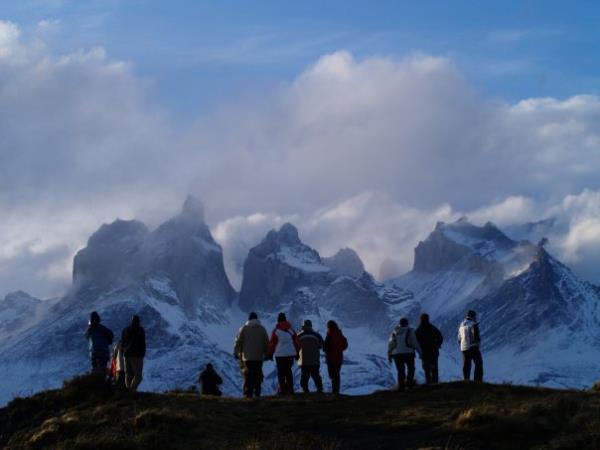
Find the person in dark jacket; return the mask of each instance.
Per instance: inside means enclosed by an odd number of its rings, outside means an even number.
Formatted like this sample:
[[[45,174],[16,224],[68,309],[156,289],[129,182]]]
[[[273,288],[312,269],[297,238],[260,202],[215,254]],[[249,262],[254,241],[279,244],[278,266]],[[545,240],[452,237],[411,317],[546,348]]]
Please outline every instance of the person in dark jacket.
[[[121,342],[124,359],[125,371],[125,384],[126,388],[132,391],[136,391],[143,378],[143,361],[146,351],[146,342],[144,329],[140,324],[140,319],[137,314],[132,317],[131,325],[123,329]]]
[[[318,393],[323,393],[323,385],[320,373],[320,351],[323,346],[323,339],[319,333],[312,328],[312,322],[309,320],[305,320],[302,329],[298,335],[300,350],[298,363],[301,369],[301,379],[300,384],[304,393],[309,393],[309,388],[308,384],[311,377],[315,384]]]
[[[348,341],[335,321],[331,320],[327,322],[327,334],[324,343],[323,349],[326,355],[326,360],[328,368],[328,372],[332,385],[332,392],[339,395],[341,382],[340,377],[341,368],[343,363],[343,353],[348,347]]]
[[[425,374],[426,384],[438,383],[439,379],[438,368],[439,349],[441,348],[443,341],[443,337],[439,329],[432,325],[430,322],[428,314],[424,313],[420,317],[420,323],[415,332],[417,340],[421,348],[422,366]]]
[[[101,320],[99,314],[95,311],[93,311],[90,316],[88,327],[86,331],[85,336],[88,342],[89,353],[92,367],[92,372],[97,373],[102,373],[106,372],[108,363],[110,358],[110,346],[113,340],[113,332],[109,329],[101,324]]]
[[[209,363],[201,373],[198,380],[201,386],[201,391],[202,395],[206,395],[221,396],[222,394],[218,386],[222,384],[223,382],[222,378],[218,375],[214,369],[212,364]]]

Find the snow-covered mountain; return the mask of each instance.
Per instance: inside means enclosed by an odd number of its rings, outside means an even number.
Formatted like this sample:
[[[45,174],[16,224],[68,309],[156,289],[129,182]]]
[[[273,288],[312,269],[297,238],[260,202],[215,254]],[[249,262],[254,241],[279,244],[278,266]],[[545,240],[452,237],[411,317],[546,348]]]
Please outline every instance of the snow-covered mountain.
[[[600,349],[600,298],[597,288],[578,279],[571,270],[548,254],[542,245],[534,245],[526,240],[518,242],[509,238],[490,222],[480,228],[463,219],[451,224],[439,223],[427,239],[416,247],[414,269],[407,274],[386,283],[411,291],[422,310],[429,313],[440,326],[450,345],[454,345],[456,327],[468,309],[476,309],[481,326],[483,347],[488,377],[498,381],[578,387],[588,386],[597,378],[600,371],[600,360],[594,357]]]
[[[17,395],[60,385],[64,379],[88,370],[87,347],[83,335],[90,312],[97,309],[106,325],[118,334],[136,312],[147,330],[148,350],[142,389],[161,390],[193,386],[200,367],[211,361],[224,378],[224,391],[235,396],[240,393],[241,381],[239,368],[231,353],[234,335],[251,311],[256,311],[270,332],[278,312],[283,311],[297,328],[308,317],[322,333],[328,319],[336,319],[351,342],[342,374],[342,389],[351,394],[394,385],[394,373],[386,358],[386,336],[401,316],[408,316],[414,325],[419,314],[426,310],[447,338],[441,355],[442,379],[458,379],[460,354],[455,343],[456,327],[468,308],[478,310],[482,333],[486,378],[493,380],[576,387],[589,385],[600,374],[600,362],[595,356],[600,348],[600,289],[580,280],[539,245],[511,239],[491,223],[478,227],[463,219],[451,224],[439,223],[429,237],[417,245],[413,270],[405,275],[380,284],[366,271],[357,253],[347,248],[330,258],[322,258],[317,251],[302,242],[297,229],[290,223],[268,233],[265,238],[248,252],[240,294],[234,291],[224,271],[222,250],[205,223],[202,204],[190,196],[178,215],[151,231],[142,222],[118,220],[100,227],[74,259],[72,288],[57,302],[40,301],[18,292],[0,302],[0,404]],[[274,364],[265,364],[265,393],[275,390]]]

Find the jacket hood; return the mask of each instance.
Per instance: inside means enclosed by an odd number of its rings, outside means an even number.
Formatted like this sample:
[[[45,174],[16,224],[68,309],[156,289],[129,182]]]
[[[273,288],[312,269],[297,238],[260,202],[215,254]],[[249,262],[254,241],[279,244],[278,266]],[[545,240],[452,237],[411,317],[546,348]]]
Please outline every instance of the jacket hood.
[[[252,320],[248,320],[245,325],[248,326],[261,326],[261,323],[259,319],[250,319]]]
[[[277,322],[276,328],[282,330],[287,330],[291,329],[291,324],[287,321]]]
[[[342,335],[342,330],[338,328],[339,329],[328,329],[327,331],[327,335],[334,336],[338,336]]]

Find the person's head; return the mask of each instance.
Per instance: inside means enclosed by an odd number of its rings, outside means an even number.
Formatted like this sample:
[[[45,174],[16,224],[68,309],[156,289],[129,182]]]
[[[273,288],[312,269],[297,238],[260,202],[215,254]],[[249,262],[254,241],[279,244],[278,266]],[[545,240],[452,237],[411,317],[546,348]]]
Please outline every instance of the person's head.
[[[330,331],[334,331],[339,330],[339,327],[337,323],[333,320],[329,320],[327,323],[327,329]]]
[[[308,319],[307,319],[305,320],[304,320],[303,324],[303,328],[312,328],[312,321]]]
[[[285,313],[282,312],[278,314],[277,322],[286,322],[287,320]]]
[[[213,365],[210,363],[209,362],[206,366],[206,370],[209,371],[215,370],[213,368]]]
[[[137,315],[133,315],[132,317],[131,324],[133,327],[137,327],[140,326],[140,317]]]
[[[404,327],[408,326],[409,322],[407,318],[403,317],[402,319],[401,317],[399,324]]]
[[[476,312],[472,310],[469,310],[466,315],[466,318],[471,320],[475,320],[476,318]]]
[[[258,319],[258,317],[256,313],[255,312],[251,312],[249,315],[248,320],[254,320]]]
[[[422,313],[420,317],[420,324],[423,325],[427,325],[430,323],[429,319],[429,315],[426,313]]]
[[[89,318],[90,324],[96,324],[100,323],[101,320],[99,314],[95,311],[93,311],[90,315],[90,320]]]

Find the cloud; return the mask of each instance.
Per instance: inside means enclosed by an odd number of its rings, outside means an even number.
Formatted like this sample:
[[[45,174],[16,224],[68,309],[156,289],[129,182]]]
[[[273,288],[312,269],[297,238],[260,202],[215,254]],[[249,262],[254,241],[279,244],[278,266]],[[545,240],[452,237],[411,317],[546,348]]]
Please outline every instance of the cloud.
[[[27,288],[37,295],[53,295],[69,280],[69,258],[102,222],[135,217],[154,225],[174,212],[188,191],[203,196],[216,237],[224,243],[228,267],[234,272],[246,248],[260,239],[263,233],[289,219],[297,223],[306,241],[327,255],[344,246],[353,246],[376,275],[386,261],[386,273],[411,267],[413,245],[425,236],[437,220],[449,220],[465,212],[482,221],[490,219],[502,225],[542,216],[556,204],[565,217],[577,213],[569,194],[600,191],[600,98],[588,94],[565,99],[531,98],[513,104],[489,99],[473,88],[450,58],[414,53],[401,58],[380,56],[357,59],[345,50],[322,56],[288,84],[279,84],[267,98],[231,102],[203,116],[187,127],[176,123],[155,105],[151,84],[135,75],[131,62],[113,60],[102,47],[57,55],[41,35],[29,42],[12,23],[0,22],[0,208],[4,216],[0,224],[0,293],[23,287],[19,277],[11,277],[12,265],[31,268]],[[575,237],[564,240],[565,253],[583,269],[591,256],[581,250],[596,239],[592,224],[582,220],[564,225]],[[32,259],[31,241],[48,259]]]

